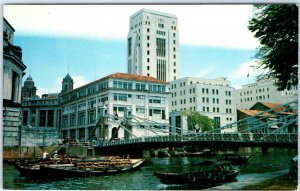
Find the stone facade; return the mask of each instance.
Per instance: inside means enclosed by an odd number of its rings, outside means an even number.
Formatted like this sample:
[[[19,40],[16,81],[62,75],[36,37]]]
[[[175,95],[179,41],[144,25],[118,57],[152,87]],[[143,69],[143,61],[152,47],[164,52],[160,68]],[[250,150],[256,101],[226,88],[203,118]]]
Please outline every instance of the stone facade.
[[[21,107],[20,109],[21,97],[21,90],[22,78],[24,74],[24,70],[27,69],[22,60],[22,50],[20,47],[13,45],[13,40],[15,31],[5,18],[3,18],[3,83],[3,144],[5,146],[15,146],[19,144],[20,126],[21,124],[20,117]]]

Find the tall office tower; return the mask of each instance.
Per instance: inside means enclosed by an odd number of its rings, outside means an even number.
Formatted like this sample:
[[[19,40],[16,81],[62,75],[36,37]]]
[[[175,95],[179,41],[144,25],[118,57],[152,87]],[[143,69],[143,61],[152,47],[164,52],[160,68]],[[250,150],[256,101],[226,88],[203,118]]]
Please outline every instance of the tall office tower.
[[[130,17],[127,47],[128,51],[127,53],[128,59],[128,73],[154,77],[167,82],[175,80],[179,78],[179,36],[177,16],[165,13],[144,9],[142,9]]]

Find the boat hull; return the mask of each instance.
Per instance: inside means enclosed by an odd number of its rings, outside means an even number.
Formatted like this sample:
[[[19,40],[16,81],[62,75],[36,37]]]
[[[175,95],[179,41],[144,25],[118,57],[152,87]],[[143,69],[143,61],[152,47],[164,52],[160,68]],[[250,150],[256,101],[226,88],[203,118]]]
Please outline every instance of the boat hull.
[[[213,185],[221,183],[233,181],[236,177],[238,174],[238,170],[234,170],[229,172],[223,173],[167,173],[155,172],[154,175],[158,178],[159,178],[162,183],[167,184],[196,184],[205,186],[206,185]]]

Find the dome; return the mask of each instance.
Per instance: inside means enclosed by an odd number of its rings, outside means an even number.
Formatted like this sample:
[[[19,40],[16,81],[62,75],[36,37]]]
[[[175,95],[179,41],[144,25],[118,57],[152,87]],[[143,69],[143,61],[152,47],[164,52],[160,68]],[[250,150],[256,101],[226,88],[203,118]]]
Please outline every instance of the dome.
[[[33,81],[32,77],[29,75],[26,80],[27,81]]]

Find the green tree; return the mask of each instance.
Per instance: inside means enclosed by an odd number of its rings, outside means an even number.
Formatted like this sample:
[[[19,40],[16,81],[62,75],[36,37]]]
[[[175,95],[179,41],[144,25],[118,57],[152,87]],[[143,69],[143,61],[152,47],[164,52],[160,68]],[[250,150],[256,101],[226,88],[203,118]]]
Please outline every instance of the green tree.
[[[206,116],[203,115],[196,111],[188,111],[184,112],[184,116],[185,114],[187,117],[188,130],[198,132],[203,132],[211,130],[214,128],[214,121]]]
[[[264,4],[262,5],[254,5],[254,16],[249,22],[248,29],[254,33],[254,37],[258,38],[261,44],[256,55],[258,59],[257,69],[263,69],[264,72],[258,76],[258,79],[262,79],[275,78],[278,90],[290,89],[292,85],[297,85],[298,77],[298,6],[295,4]]]

